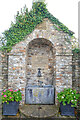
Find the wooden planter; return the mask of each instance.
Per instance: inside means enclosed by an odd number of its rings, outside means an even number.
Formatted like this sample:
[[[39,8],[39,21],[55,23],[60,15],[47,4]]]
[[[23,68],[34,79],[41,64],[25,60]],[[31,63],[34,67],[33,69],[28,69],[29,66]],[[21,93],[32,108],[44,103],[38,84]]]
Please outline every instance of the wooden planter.
[[[60,105],[60,109],[61,115],[68,116],[75,116],[75,112],[73,111],[75,111],[74,107],[71,107],[71,104],[67,104],[67,102],[65,106],[64,106],[61,101]]]
[[[19,102],[14,101],[10,101],[8,105],[5,101],[5,103],[3,103],[3,115],[16,115],[18,111],[19,106]]]

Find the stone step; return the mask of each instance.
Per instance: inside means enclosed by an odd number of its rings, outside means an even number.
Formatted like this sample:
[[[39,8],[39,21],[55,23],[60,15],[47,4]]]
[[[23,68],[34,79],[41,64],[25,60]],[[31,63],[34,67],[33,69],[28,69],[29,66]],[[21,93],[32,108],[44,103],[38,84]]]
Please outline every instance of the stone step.
[[[59,107],[55,105],[23,105],[19,107],[20,113],[24,115],[26,117],[40,118],[54,117],[58,115],[59,109]]]

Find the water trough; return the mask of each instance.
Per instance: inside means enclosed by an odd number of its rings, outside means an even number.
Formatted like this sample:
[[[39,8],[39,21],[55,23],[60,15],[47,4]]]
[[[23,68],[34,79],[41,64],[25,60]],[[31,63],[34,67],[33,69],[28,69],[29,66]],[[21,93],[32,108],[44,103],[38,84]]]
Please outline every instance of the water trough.
[[[54,104],[54,86],[52,85],[46,85],[42,86],[34,85],[28,85],[30,86],[26,86],[26,93],[25,91],[26,95],[25,94],[26,98],[25,103],[28,104]]]

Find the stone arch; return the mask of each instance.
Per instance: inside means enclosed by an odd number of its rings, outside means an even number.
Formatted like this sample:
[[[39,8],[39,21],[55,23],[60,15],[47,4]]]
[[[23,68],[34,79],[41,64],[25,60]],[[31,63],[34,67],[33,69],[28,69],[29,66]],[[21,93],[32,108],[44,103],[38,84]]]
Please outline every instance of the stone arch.
[[[43,38],[49,40],[51,43],[52,41],[52,43],[56,49],[56,45],[55,36],[54,37],[53,32],[48,33],[47,30],[38,30],[37,27],[34,31],[24,38],[24,41],[22,41],[17,44],[16,44],[13,46],[11,52],[7,55],[12,55],[12,54],[16,55],[20,55],[18,54],[21,53],[21,55],[25,55],[26,53],[26,49],[29,43],[30,42],[35,39],[39,38]]]
[[[46,31],[47,30],[39,30],[35,29],[31,34],[25,37],[25,41],[23,42],[26,42],[26,48],[28,44],[33,40],[39,38],[43,38],[50,41],[55,47],[55,43],[56,43],[54,40],[54,36]]]

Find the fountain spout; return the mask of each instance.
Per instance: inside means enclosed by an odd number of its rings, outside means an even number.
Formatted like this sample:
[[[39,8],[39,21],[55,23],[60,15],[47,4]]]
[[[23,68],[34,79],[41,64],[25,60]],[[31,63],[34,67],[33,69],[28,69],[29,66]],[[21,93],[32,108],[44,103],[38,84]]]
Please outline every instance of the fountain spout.
[[[37,77],[42,77],[41,74],[41,70],[40,72],[41,68],[38,68],[38,73]]]
[[[41,73],[40,69],[41,71],[41,68],[38,68],[38,72],[37,77],[39,77],[40,80],[40,77],[42,77]],[[38,80],[39,86],[40,87],[42,87],[42,83],[44,83],[42,81]]]

